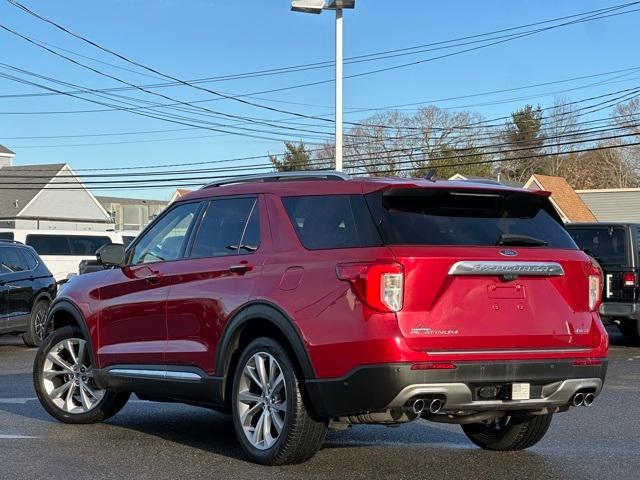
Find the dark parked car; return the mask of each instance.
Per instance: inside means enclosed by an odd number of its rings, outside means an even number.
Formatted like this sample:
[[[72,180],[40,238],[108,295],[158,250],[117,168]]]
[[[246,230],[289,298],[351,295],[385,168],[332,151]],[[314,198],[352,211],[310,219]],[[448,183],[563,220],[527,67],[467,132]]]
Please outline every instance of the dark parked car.
[[[21,334],[26,345],[31,346],[38,346],[42,341],[46,316],[49,306],[56,295],[57,285],[52,275],[33,248],[14,241],[0,240],[0,334]]]
[[[639,337],[640,327],[640,286],[638,280],[640,272],[640,224],[622,223],[599,223],[593,224],[581,223],[567,225],[567,229],[579,247],[598,261],[604,273],[603,290],[603,302],[600,308],[600,313],[605,323],[616,323],[624,335]]]
[[[320,449],[329,425],[341,428],[356,424],[396,425],[418,419],[459,424],[471,441],[485,449],[506,451],[529,448],[543,438],[555,414],[573,407],[591,405],[602,389],[607,365],[608,338],[598,314],[602,278],[600,268],[570,239],[547,194],[490,184],[409,179],[357,178],[335,173],[314,172],[242,178],[214,184],[177,200],[137,237],[125,253],[122,245],[107,245],[97,252],[101,263],[114,268],[73,277],[63,288],[49,312],[48,323],[52,328],[34,361],[34,385],[41,403],[50,414],[66,423],[95,423],[113,416],[124,406],[131,392],[147,400],[185,402],[231,413],[239,442],[251,460],[268,464],[301,463]]]

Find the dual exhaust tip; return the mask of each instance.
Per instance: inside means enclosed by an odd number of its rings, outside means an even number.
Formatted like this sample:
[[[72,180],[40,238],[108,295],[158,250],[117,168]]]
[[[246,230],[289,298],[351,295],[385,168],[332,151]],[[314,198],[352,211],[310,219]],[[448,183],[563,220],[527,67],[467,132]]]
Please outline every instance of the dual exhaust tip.
[[[444,405],[444,401],[439,398],[418,398],[409,402],[409,409],[413,414],[419,415],[426,411],[427,411],[431,414],[435,414],[439,412]]]
[[[417,416],[427,412],[433,414],[439,413],[445,403],[443,399],[437,398],[417,398],[409,402],[407,409]],[[576,407],[581,406],[589,407],[593,404],[595,397],[594,393],[588,392],[587,393],[579,392],[572,397],[572,405]]]
[[[572,402],[573,406],[584,406],[588,407],[592,405],[595,397],[593,393],[585,393],[579,392],[574,395]]]

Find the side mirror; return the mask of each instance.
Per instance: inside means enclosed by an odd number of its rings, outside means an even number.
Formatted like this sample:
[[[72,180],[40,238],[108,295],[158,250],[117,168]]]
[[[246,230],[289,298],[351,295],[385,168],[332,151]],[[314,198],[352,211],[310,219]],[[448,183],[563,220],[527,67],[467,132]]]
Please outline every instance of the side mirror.
[[[125,257],[125,250],[123,244],[105,244],[96,251],[96,256],[98,263],[106,267],[119,267],[123,266]]]

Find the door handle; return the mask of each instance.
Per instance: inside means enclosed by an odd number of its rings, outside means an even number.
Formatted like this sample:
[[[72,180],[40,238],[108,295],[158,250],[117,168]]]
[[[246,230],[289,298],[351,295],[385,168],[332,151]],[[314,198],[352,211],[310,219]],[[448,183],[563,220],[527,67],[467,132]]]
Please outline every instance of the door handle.
[[[151,284],[157,284],[159,280],[161,277],[160,271],[156,271],[150,270],[148,275],[147,275],[143,277],[146,283]]]
[[[246,262],[240,262],[242,263],[235,265],[231,265],[233,266],[229,267],[229,271],[232,273],[240,274],[241,275],[249,271],[251,271],[253,267]]]

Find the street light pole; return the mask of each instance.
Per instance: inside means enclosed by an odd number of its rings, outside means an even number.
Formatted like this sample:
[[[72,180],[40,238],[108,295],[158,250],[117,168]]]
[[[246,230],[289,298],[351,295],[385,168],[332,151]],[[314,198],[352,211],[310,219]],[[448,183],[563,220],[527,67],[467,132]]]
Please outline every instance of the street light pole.
[[[336,14],[335,31],[335,168],[338,172],[343,170],[343,9],[355,9],[355,0],[331,0],[327,3],[323,0],[292,0],[291,6],[292,10],[298,12],[319,14],[324,10],[335,10]]]
[[[341,172],[343,169],[343,12],[342,8],[336,8],[335,41],[335,170]]]

